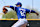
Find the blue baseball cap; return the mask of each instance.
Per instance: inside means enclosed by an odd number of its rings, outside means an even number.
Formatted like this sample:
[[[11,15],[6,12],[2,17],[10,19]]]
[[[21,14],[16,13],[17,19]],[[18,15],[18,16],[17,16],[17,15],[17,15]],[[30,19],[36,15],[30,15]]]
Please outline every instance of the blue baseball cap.
[[[19,2],[15,5],[21,5],[21,6],[23,5]]]

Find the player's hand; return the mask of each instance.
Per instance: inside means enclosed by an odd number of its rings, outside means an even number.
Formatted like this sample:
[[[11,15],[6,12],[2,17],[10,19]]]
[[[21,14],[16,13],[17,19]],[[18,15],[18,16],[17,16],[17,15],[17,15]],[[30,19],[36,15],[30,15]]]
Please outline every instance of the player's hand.
[[[3,13],[6,14],[8,10],[4,7],[3,8]]]
[[[38,15],[40,14],[36,13],[37,16],[40,16]]]

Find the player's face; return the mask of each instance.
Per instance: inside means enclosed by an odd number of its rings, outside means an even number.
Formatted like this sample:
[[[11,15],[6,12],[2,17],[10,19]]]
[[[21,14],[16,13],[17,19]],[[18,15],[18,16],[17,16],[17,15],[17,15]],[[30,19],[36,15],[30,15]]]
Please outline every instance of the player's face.
[[[17,5],[15,6],[20,7],[20,5]]]

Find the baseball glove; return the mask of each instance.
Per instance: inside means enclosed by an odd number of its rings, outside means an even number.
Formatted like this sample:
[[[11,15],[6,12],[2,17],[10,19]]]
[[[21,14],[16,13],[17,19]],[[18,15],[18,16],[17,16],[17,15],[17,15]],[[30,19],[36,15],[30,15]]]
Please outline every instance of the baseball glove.
[[[3,12],[5,15],[8,11],[6,8],[3,8]]]

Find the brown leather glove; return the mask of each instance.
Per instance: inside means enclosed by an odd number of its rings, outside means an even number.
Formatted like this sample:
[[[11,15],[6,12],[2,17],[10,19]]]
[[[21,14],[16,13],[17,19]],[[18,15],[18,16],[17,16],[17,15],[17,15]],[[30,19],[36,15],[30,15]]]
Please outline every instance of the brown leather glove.
[[[8,11],[6,8],[3,8],[3,12],[5,15]]]

